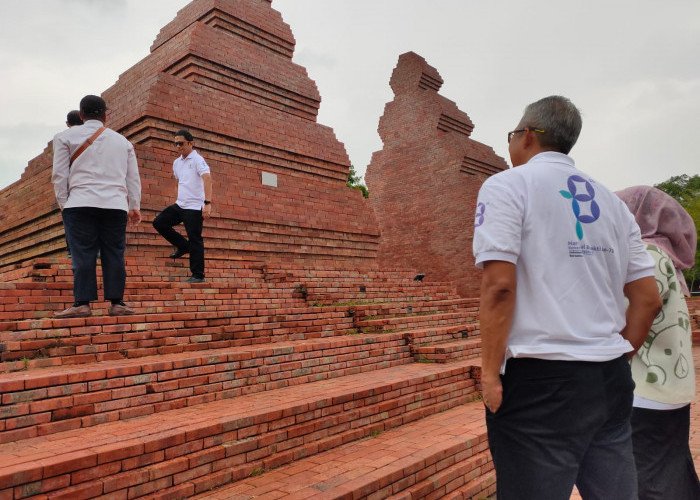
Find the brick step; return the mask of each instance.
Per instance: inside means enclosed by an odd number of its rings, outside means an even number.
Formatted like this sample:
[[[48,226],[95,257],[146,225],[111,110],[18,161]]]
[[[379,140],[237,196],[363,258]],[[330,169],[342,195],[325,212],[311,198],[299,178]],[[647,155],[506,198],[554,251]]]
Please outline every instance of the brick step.
[[[378,280],[336,281],[320,281],[298,280],[299,284],[305,288],[307,301],[321,305],[329,305],[341,303],[360,303],[386,301],[394,299],[404,299],[408,297],[421,297],[433,299],[442,299],[459,298],[454,287],[450,284],[440,283],[417,282],[410,280],[402,280],[384,281]]]
[[[83,365],[55,367],[37,370],[0,374],[0,443],[14,441],[158,412],[257,392],[395,366],[412,362],[408,344],[401,334],[388,335],[357,335],[214,350],[203,352],[172,354]]]
[[[403,332],[412,348],[423,345],[430,345],[442,342],[449,342],[476,335],[479,327],[478,323],[469,322],[471,323],[458,323],[450,325],[424,328],[413,329]]]
[[[433,326],[445,326],[468,323],[476,320],[470,312],[466,311],[444,312],[439,310],[439,312],[422,315],[400,316],[375,319],[359,320],[354,322],[354,326],[363,332],[394,331],[398,330],[427,328]]]
[[[0,268],[0,279],[5,282],[72,282],[71,260],[66,257],[52,257],[48,258],[37,258],[18,264],[14,264]],[[174,273],[179,276],[185,276],[188,271],[188,262],[187,258],[175,260],[167,258],[151,259],[131,257],[125,257],[127,274],[131,278],[141,277],[146,280],[162,281],[159,277],[169,277]],[[261,261],[247,259],[243,257],[228,256],[224,259],[218,259],[214,256],[207,256],[207,273],[214,277],[225,278],[235,275],[243,276],[248,275],[256,275],[262,277],[262,272],[264,265]]]
[[[349,306],[350,311],[357,320],[364,320],[420,314],[431,312],[450,311],[467,311],[475,318],[478,312],[478,301],[471,299],[457,298],[455,299],[421,300],[407,301],[405,303],[397,302],[378,303]]]
[[[464,310],[469,311],[471,316],[476,317],[477,312],[473,306],[461,307],[460,303],[470,299],[451,299],[433,300],[422,297],[398,296],[391,301],[375,302],[363,304],[339,304],[320,306],[308,303],[294,287],[286,289],[261,287],[257,285],[248,288],[209,283],[189,285],[164,282],[153,282],[127,287],[124,299],[137,315],[158,313],[195,312],[217,311],[221,308],[232,309],[263,309],[313,307],[323,311],[333,308],[342,308],[360,319],[424,313],[428,312]],[[13,283],[0,285],[0,322],[45,319],[51,319],[55,313],[69,307],[73,300],[72,285],[67,283]],[[91,303],[93,316],[107,316],[109,304],[102,300]]]
[[[454,295],[446,293],[429,294],[415,293],[397,291],[395,292],[349,294],[341,296],[314,298],[307,295],[306,300],[308,304],[318,307],[347,306],[372,305],[375,304],[397,303],[401,304],[413,301],[425,301],[455,299]]]
[[[311,283],[323,282],[327,284],[351,283],[354,288],[368,283],[393,282],[409,283],[417,286],[434,285],[428,282],[413,282],[415,272],[404,270],[348,269],[320,268],[302,268],[278,267],[250,257],[209,252],[207,256],[207,274],[216,277],[229,277],[234,272],[239,275],[257,273],[267,281],[287,282],[296,281],[305,281]],[[0,277],[4,282],[31,281],[34,277],[39,281],[49,281],[52,276],[60,277],[64,281],[72,281],[71,260],[66,257],[47,257],[32,259],[19,264],[13,264],[0,268]],[[126,263],[127,272],[130,277],[140,277],[147,280],[154,279],[159,282],[158,276],[169,278],[174,272],[179,276],[185,276],[188,272],[188,261],[187,257],[175,260],[164,257],[171,252],[171,248],[146,256],[130,257],[127,250]]]
[[[304,282],[305,285],[311,289],[329,289],[336,288],[340,291],[350,290],[369,285],[380,287],[383,285],[391,285],[395,283],[400,283],[406,288],[417,288],[442,289],[450,291],[454,291],[453,285],[447,282],[427,281],[417,281],[405,276],[382,276],[367,274],[363,274],[353,275],[349,273],[337,274],[330,276],[324,276],[312,275],[295,277],[294,281]]]
[[[210,280],[202,284],[187,284],[176,281],[154,281],[152,276],[150,281],[126,280],[125,299],[139,313],[162,312],[174,312],[182,306],[197,305],[201,311],[208,306],[238,305],[254,299],[301,305],[305,302],[311,305],[321,305],[309,300],[307,291],[301,284],[279,283],[266,283],[259,277],[251,275],[246,277]],[[4,283],[0,284],[4,292],[0,298],[0,319],[11,320],[47,318],[66,307],[73,301],[72,282],[70,281]],[[365,293],[365,302],[373,304],[380,300],[391,303],[401,303],[443,299],[463,301],[441,293],[435,296],[425,295],[426,290],[421,290],[419,295],[405,292],[401,284],[386,285],[384,290]],[[104,314],[107,308],[106,302],[97,301],[92,305],[97,314]],[[353,304],[359,307],[363,304]]]
[[[182,282],[191,275],[188,264],[177,261],[153,263],[157,268],[130,265],[126,266],[127,278],[127,283],[132,282],[165,281]],[[210,282],[216,282],[250,278],[261,279],[260,273],[254,270],[224,269],[217,270],[208,268],[206,272],[206,279]],[[30,281],[25,279],[22,282],[72,283],[74,279],[70,267],[59,271],[52,269],[48,269],[32,272]],[[98,262],[97,268],[98,280],[101,284],[101,266]]]
[[[138,314],[180,312],[184,310],[188,312],[214,310],[221,308],[268,309],[275,307],[307,307],[306,302],[292,289],[271,288],[258,283],[230,285],[223,283],[185,284],[168,282],[136,283],[126,288],[124,299]],[[69,306],[73,302],[72,283],[14,283],[12,284],[0,284],[4,296],[0,297],[0,321],[52,318],[55,313]],[[90,304],[94,315],[107,315],[109,303],[102,301],[97,301]]]
[[[418,346],[413,346],[412,351],[416,360],[422,362],[430,362],[445,363],[459,360],[476,358],[481,355],[481,337],[474,337],[455,341]]]
[[[411,364],[323,381],[310,383],[173,410],[126,421],[113,422],[55,434],[49,439],[38,437],[0,445],[0,498],[60,498],[77,500],[111,494],[116,498],[137,498],[156,493],[152,498],[182,498],[246,477],[256,470],[273,468],[449,409],[472,400],[476,396],[471,364],[442,365]]]
[[[443,500],[496,500],[496,474],[495,470],[489,470],[451,493],[439,498]]]
[[[271,288],[258,283],[230,285],[225,283],[184,284],[168,282],[140,283],[136,286],[127,286],[124,299],[137,313],[190,311],[211,309],[216,310],[221,307],[268,309],[275,307],[309,307],[305,300],[292,288]],[[55,312],[67,307],[73,302],[72,285],[67,283],[21,283],[19,284],[4,284],[0,290],[7,293],[0,300],[0,318],[6,320],[51,318]],[[109,303],[99,300],[92,303],[93,314],[107,314]]]
[[[349,280],[358,283],[362,280],[370,280],[375,283],[382,280],[389,281],[412,281],[416,273],[409,270],[365,269],[351,269],[313,268],[297,268],[287,265],[283,267],[272,265],[266,265],[264,271],[277,279],[282,279],[322,281],[347,281]]]
[[[342,310],[324,311],[312,308],[271,310],[225,310],[217,311],[138,315],[119,317],[102,316],[83,318],[28,320],[0,323],[0,371],[21,370],[27,368],[89,363],[100,361],[230,347],[279,341],[299,340],[340,335],[353,332],[352,319]]]
[[[389,299],[399,297],[421,297],[441,299],[459,298],[453,287],[442,284],[421,284],[413,286],[401,282],[381,284],[367,282],[343,286],[337,283],[326,283],[322,285],[314,286],[302,282],[301,284],[306,290],[307,300],[317,302],[324,305],[328,305],[334,303],[372,301],[383,298]]]
[[[480,401],[459,406],[439,414],[432,415],[361,441],[350,443],[278,468],[196,496],[195,500],[224,500],[250,498],[268,498],[343,499],[392,498],[409,500],[428,498],[442,498],[479,478],[485,479],[481,489],[471,496],[488,494],[493,481],[485,475],[494,468],[488,450],[483,405]]]

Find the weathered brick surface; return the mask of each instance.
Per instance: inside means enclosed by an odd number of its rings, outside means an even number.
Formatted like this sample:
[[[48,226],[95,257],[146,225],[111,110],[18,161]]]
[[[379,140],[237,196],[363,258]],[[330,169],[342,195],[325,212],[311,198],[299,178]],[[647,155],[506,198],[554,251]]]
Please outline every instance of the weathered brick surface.
[[[478,189],[487,177],[507,168],[505,161],[496,155],[491,148],[469,138],[474,125],[466,114],[459,110],[455,103],[437,94],[443,82],[438,72],[417,54],[409,52],[400,56],[390,82],[395,95],[394,100],[387,104],[378,129],[383,142],[383,150],[374,153],[367,169],[366,180],[371,194],[369,201],[374,209],[381,231],[379,259],[381,265],[415,269],[426,274],[426,279],[455,282],[460,294],[467,297],[478,296],[480,274],[474,269],[472,251],[473,225]]]
[[[700,346],[700,297],[697,296],[686,299],[689,312],[690,316],[691,328],[693,343]]]
[[[90,489],[102,484],[103,494],[135,488],[131,497],[144,495],[158,488],[178,487],[196,480],[207,481],[210,487],[232,478],[217,475],[235,465],[246,465],[248,473],[259,467],[266,469],[294,459],[312,455],[378,432],[384,431],[463,404],[475,396],[475,382],[470,377],[471,365],[463,363],[449,367],[406,365],[375,372],[344,377],[340,380],[319,382],[240,397],[232,404],[225,401],[148,416],[126,422],[113,422],[99,427],[66,431],[49,441],[38,438],[0,445],[0,456],[14,459],[0,462],[0,492],[11,488],[26,493],[59,492],[83,480],[82,487]],[[90,470],[96,465],[102,467],[110,464],[113,468],[103,468],[104,476],[92,480]]]
[[[122,74],[116,84],[102,94],[110,107],[108,125],[128,137],[135,144],[142,178],[142,210],[145,221],[138,228],[128,228],[127,255],[155,259],[169,252],[168,244],[149,226],[156,213],[174,200],[176,185],[170,170],[175,154],[172,144],[173,131],[188,127],[197,139],[196,146],[211,166],[214,185],[214,216],[206,225],[204,234],[209,254],[256,256],[279,262],[332,262],[336,265],[375,267],[379,231],[371,209],[358,192],[345,187],[350,162],[345,150],[331,129],[315,122],[321,96],[304,68],[293,63],[294,36],[267,0],[194,0],[160,33],[150,55]],[[0,267],[36,257],[61,253],[65,250],[63,231],[50,182],[52,154],[50,143],[43,154],[32,160],[19,181],[0,192]],[[263,171],[277,176],[277,188],[263,185],[261,179]]]
[[[411,362],[409,346],[402,333],[373,336],[353,336],[293,343],[278,343],[273,346],[267,345],[160,356],[153,358],[115,361],[79,366],[66,366],[6,374],[0,377],[4,390],[0,402],[0,443],[14,441],[18,435],[43,435],[59,431],[50,424],[64,420],[72,420],[78,428],[155,413],[169,409],[236,397],[241,395],[381,369]],[[67,385],[67,380],[93,380],[88,383]]]
[[[479,402],[459,407],[383,433],[373,438],[350,444],[265,472],[260,476],[196,496],[197,500],[221,500],[235,498],[388,498],[414,499],[419,498],[440,498],[463,491],[468,483],[473,490],[470,495],[462,498],[483,498],[487,492],[493,492],[494,477],[492,473],[493,465],[487,450],[486,431],[482,415],[484,410]],[[425,478],[426,469],[434,473]],[[425,447],[426,440],[431,444]]]

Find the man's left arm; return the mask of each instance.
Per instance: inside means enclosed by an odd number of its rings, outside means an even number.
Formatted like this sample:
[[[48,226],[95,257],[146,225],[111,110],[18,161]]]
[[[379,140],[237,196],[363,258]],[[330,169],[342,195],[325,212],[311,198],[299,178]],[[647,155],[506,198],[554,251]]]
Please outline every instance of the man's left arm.
[[[127,164],[126,183],[128,198],[129,209],[128,214],[128,220],[133,224],[138,224],[141,220],[140,206],[141,194],[141,184],[137,161],[133,145],[129,144],[127,155]]]
[[[483,401],[487,408],[494,413],[498,410],[502,402],[502,385],[500,377],[500,368],[503,361],[515,309],[517,281],[516,265],[505,261],[485,261],[483,267],[484,271],[481,287],[480,310],[480,324],[482,347],[482,373],[481,380]]]
[[[212,186],[211,173],[206,173],[201,176],[204,184],[205,200],[211,201],[212,193]],[[211,203],[203,205],[202,214],[204,218],[209,218],[211,215]]]

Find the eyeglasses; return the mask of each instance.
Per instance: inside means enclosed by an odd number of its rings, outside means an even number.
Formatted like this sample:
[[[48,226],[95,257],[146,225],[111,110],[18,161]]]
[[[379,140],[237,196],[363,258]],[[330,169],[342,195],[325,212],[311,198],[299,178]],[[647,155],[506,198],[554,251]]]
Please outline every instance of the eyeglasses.
[[[184,145],[185,143],[186,142],[179,141],[175,141],[174,143],[173,141],[174,146],[179,147]]]
[[[518,133],[525,132],[526,130],[530,130],[534,132],[543,133],[545,132],[545,130],[527,127],[525,127],[525,128],[512,131],[507,133],[507,142],[510,143],[515,134]]]

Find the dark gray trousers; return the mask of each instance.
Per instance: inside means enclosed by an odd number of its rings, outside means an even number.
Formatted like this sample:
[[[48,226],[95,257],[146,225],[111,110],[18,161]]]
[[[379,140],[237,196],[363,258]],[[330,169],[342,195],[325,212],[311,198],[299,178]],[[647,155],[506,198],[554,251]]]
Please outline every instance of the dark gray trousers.
[[[574,483],[585,500],[637,500],[637,480],[632,447],[630,418],[634,385],[625,356],[606,362],[554,361],[531,358],[509,359],[503,378],[503,404],[495,414],[486,409],[486,416],[489,442],[497,474],[497,492],[499,500],[569,500]]]

